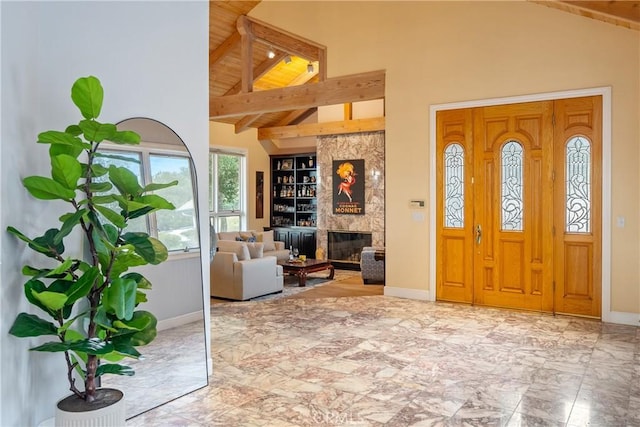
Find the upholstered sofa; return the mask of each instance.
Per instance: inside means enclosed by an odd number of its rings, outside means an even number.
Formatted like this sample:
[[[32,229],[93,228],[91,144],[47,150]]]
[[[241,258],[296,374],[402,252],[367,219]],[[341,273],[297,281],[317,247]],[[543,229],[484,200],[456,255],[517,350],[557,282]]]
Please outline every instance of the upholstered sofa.
[[[226,240],[221,240],[210,264],[210,286],[211,296],[234,300],[247,300],[252,298],[283,291],[283,268],[277,264],[277,260],[275,256],[264,255],[264,242],[250,242]]]
[[[360,262],[361,272],[364,284],[377,283],[384,283],[385,279],[385,248],[364,247],[361,252],[361,257]]]
[[[285,246],[284,242],[274,240],[273,230],[261,232],[251,231],[227,232],[218,232],[217,234],[218,242],[223,241],[242,241],[250,243],[253,242],[260,242],[264,243],[264,248],[263,250],[264,256],[273,256],[280,260],[287,260],[289,257],[289,250]]]

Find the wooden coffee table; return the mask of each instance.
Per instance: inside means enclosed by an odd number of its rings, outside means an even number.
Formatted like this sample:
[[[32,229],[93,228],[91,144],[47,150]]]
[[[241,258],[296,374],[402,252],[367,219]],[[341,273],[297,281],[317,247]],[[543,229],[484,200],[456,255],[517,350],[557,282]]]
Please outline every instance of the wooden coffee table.
[[[334,275],[334,268],[329,260],[324,260],[308,259],[304,261],[280,261],[277,263],[283,267],[283,272],[298,276],[299,287],[303,287],[306,286],[306,278],[309,273],[316,272],[328,269],[329,271],[329,275],[326,279],[333,279]]]

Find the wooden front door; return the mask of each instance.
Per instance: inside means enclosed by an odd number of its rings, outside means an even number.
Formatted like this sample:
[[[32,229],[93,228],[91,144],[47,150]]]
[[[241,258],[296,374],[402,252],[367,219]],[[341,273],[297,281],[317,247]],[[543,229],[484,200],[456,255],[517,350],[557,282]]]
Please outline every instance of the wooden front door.
[[[600,142],[600,129],[593,124],[600,121],[600,97],[527,103],[437,112],[437,246],[436,299],[538,311],[600,316]],[[590,164],[585,167],[585,157],[587,150]]]

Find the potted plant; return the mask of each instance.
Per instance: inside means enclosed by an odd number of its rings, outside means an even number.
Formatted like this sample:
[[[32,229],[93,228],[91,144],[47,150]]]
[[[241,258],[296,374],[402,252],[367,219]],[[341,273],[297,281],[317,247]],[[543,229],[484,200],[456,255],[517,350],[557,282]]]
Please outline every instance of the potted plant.
[[[68,126],[64,131],[47,131],[38,135],[38,143],[50,144],[51,177],[31,176],[24,179],[22,184],[36,199],[64,201],[72,210],[59,218],[60,226],[46,230],[40,237],[31,238],[11,226],[6,230],[27,243],[29,248],[49,259],[45,266],[37,267],[25,265],[21,271],[29,278],[24,285],[26,299],[49,317],[20,312],[8,333],[18,337],[52,336],[56,338],[29,350],[62,353],[66,364],[66,376],[72,395],[58,402],[56,425],[61,410],[69,410],[73,413],[87,412],[94,415],[112,403],[122,401],[122,391],[99,388],[99,380],[104,374],[133,375],[131,367],[118,363],[125,358],[137,358],[141,355],[135,347],[148,344],[155,338],[157,321],[153,314],[136,308],[139,304],[146,301],[146,291],[151,288],[150,282],[139,273],[128,271],[131,267],[160,263],[168,257],[166,246],[146,233],[126,231],[129,221],[160,209],[175,209],[172,204],[152,192],[178,183],[140,185],[136,176],[125,167],[106,166],[97,160],[104,157],[120,160],[131,160],[100,153],[99,146],[104,140],[119,144],[138,144],[141,136],[131,131],[119,131],[114,124],[97,122],[103,100],[103,89],[98,78],[91,76],[78,79],[71,88],[71,98],[84,118],[77,124]],[[76,253],[85,253],[79,258],[65,255],[65,239],[79,229],[87,248],[74,248]],[[121,415],[111,421],[116,425],[124,423],[124,409]],[[75,385],[78,378],[84,382],[84,388]]]

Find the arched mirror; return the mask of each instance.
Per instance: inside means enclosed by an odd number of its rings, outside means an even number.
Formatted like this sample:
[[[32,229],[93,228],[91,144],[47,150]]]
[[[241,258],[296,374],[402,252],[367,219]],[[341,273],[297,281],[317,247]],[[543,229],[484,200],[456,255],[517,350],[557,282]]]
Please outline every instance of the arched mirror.
[[[104,162],[119,162],[137,175],[141,183],[178,181],[179,185],[158,191],[160,195],[173,203],[176,209],[172,211],[160,211],[137,223],[130,223],[130,230],[141,229],[160,239],[170,251],[168,260],[158,265],[145,266],[137,270],[150,280],[153,288],[147,293],[148,301],[138,307],[153,313],[158,319],[158,336],[149,345],[138,348],[144,357],[140,360],[126,359],[119,363],[127,363],[135,369],[135,375],[131,377],[105,376],[102,385],[122,390],[125,395],[128,419],[207,385],[208,377],[206,359],[203,293],[197,207],[197,187],[195,169],[187,147],[179,136],[165,124],[146,118],[131,118],[118,123],[118,130],[134,130],[141,136],[140,146],[103,145],[100,152],[109,152],[110,156],[104,158]]]

